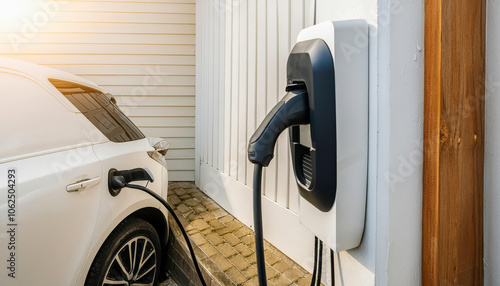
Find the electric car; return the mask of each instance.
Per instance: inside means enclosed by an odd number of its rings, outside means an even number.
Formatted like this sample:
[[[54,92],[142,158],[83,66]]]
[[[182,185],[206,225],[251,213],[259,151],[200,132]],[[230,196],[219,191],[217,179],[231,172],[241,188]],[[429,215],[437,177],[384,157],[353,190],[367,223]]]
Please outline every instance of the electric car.
[[[108,174],[113,171],[145,170],[154,178],[153,182],[139,181],[133,182],[147,187],[166,199],[168,186],[168,175],[164,156],[168,148],[168,143],[158,138],[147,138],[118,107],[114,98],[92,82],[62,71],[10,59],[0,58],[0,90],[1,94],[0,137],[0,285],[153,285],[158,277],[162,249],[168,237],[167,210],[149,194],[125,187],[118,194],[109,190]]]

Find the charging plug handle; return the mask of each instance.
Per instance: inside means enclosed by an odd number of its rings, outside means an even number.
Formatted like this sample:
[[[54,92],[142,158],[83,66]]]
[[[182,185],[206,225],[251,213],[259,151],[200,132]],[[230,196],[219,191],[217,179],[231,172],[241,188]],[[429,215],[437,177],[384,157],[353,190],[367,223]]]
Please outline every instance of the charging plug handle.
[[[284,97],[268,114],[252,136],[249,141],[248,156],[250,162],[267,167],[274,156],[274,149],[278,136],[288,127],[296,125],[308,124],[310,120],[309,113],[308,94],[304,85],[303,88],[290,90]]]
[[[119,170],[113,168],[108,171],[108,190],[112,196],[117,196],[121,191],[121,189],[125,187],[128,183],[136,181],[145,181],[154,182],[154,177],[150,170],[146,168],[137,168],[129,170],[123,170],[117,171]]]

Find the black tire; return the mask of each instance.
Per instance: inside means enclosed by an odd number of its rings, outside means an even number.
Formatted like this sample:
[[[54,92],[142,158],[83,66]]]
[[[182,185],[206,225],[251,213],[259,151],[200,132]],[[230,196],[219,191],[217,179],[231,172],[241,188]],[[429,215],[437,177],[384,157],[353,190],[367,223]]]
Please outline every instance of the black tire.
[[[85,282],[85,286],[101,286],[110,285],[104,282],[108,280],[117,281],[127,281],[130,285],[135,281],[149,285],[156,285],[160,268],[161,252],[161,248],[158,234],[152,225],[142,219],[134,218],[129,218],[120,223],[113,231],[106,240],[96,256],[89,271]]]

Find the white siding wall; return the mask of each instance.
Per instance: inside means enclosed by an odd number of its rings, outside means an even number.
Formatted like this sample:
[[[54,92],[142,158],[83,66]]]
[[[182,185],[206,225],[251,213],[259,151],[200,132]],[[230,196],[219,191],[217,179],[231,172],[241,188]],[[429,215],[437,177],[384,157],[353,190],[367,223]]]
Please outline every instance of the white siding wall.
[[[207,0],[198,2],[198,6],[200,29],[198,35],[200,46],[198,64],[198,86],[197,90],[199,98],[198,113],[200,125],[199,136],[200,162],[221,172],[247,186],[252,186],[253,166],[248,160],[246,152],[248,140],[265,116],[285,93],[286,79],[286,60],[298,34],[303,27],[313,25],[311,0],[297,1],[279,0],[241,1]],[[298,193],[293,176],[287,136],[283,135],[279,138],[274,159],[269,167],[265,169],[265,178],[264,189],[265,196],[280,205],[293,211],[298,212]]]
[[[266,115],[285,94],[286,78],[286,61],[300,30],[313,24],[314,0],[289,1],[285,0],[264,0],[250,1],[228,0],[205,0],[197,2],[197,92],[196,131],[197,153],[197,185],[226,209],[246,224],[252,227],[252,191],[253,165],[247,159],[247,143],[254,131]],[[298,223],[298,193],[291,164],[287,133],[278,138],[275,156],[269,167],[265,168],[263,188],[264,196],[265,238],[307,268],[312,268],[313,235]]]
[[[167,155],[170,180],[194,180],[194,157],[195,73],[195,0],[150,0],[146,1],[134,0],[68,1],[29,1],[15,1],[11,4],[2,4],[2,10],[6,11],[8,5],[12,15],[1,13],[4,20],[0,20],[0,55],[44,65],[73,73],[93,81],[116,96],[118,103],[147,136],[162,137],[171,142],[171,148]],[[27,6],[14,2],[28,2]]]

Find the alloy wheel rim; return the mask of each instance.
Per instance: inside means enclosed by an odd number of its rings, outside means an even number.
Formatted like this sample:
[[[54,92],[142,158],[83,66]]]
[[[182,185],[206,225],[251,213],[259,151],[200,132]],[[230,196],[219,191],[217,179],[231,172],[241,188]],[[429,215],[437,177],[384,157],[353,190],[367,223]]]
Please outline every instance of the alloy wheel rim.
[[[113,258],[112,262],[108,268],[102,285],[145,286],[151,286],[154,284],[157,264],[156,250],[154,245],[150,239],[144,236],[139,236],[133,238],[123,245]]]

